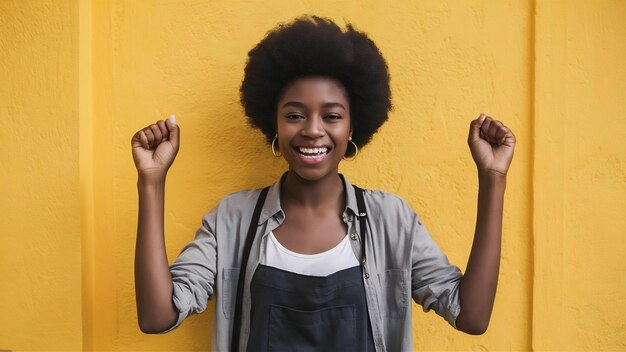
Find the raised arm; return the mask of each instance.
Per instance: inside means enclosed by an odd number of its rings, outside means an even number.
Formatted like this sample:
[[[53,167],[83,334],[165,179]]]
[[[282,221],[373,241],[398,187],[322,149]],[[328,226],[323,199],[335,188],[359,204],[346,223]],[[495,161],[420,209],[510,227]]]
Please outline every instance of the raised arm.
[[[178,313],[172,301],[173,285],[167,259],[164,236],[164,195],[166,175],[175,158],[179,148],[179,128],[176,124],[174,118],[170,117],[167,122],[161,120],[137,132],[131,140],[133,157],[138,174],[138,183],[139,203],[137,236],[135,256],[135,286],[138,320],[141,331],[145,333],[156,333],[164,331],[173,325],[177,321]]]
[[[500,122],[482,114],[476,120],[471,121],[468,142],[474,160],[478,169],[479,185],[477,215],[474,239],[466,270],[460,284],[460,299],[461,309],[456,321],[456,327],[460,330],[470,334],[481,334],[485,332],[488,326],[493,307],[498,279],[501,249],[503,203],[506,184],[506,175],[512,159],[516,140],[512,132]]]

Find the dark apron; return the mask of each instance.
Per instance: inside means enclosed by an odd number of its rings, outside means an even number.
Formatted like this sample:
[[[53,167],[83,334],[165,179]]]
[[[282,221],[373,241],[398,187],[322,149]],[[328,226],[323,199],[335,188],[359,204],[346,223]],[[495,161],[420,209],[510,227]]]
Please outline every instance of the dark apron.
[[[249,351],[375,351],[368,315],[362,272],[359,266],[342,270],[325,277],[302,275],[263,265],[259,265],[253,277],[250,288],[252,301],[250,334],[247,347]]]
[[[251,327],[247,345],[247,351],[375,351],[367,307],[363,277],[369,279],[369,273],[365,272],[365,227],[366,216],[363,192],[359,187],[354,186],[357,201],[361,240],[361,266],[343,270],[325,277],[306,276],[263,265],[258,265],[251,282],[250,291],[252,303],[250,319]],[[241,325],[243,286],[249,254],[253,243],[259,218],[269,187],[261,191],[255,207],[246,238],[238,283],[235,310],[231,340],[231,351],[238,351]]]

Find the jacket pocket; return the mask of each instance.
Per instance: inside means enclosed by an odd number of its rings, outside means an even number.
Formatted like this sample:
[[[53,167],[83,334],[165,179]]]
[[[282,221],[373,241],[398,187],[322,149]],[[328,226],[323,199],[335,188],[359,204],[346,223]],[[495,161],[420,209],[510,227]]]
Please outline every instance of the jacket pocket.
[[[405,317],[407,307],[409,302],[410,292],[408,288],[408,270],[396,269],[391,270],[386,270],[381,279],[382,290],[384,297],[382,307],[382,316],[392,318],[401,318]]]
[[[237,286],[238,282],[240,269],[238,268],[223,268],[222,285],[222,289],[223,291],[221,295],[223,299],[222,307],[223,309],[223,313],[226,319],[231,319],[234,314],[235,308],[237,290]]]
[[[270,309],[268,344],[268,351],[353,351],[357,343],[356,336],[355,305],[335,306],[313,311],[304,311],[271,304]]]

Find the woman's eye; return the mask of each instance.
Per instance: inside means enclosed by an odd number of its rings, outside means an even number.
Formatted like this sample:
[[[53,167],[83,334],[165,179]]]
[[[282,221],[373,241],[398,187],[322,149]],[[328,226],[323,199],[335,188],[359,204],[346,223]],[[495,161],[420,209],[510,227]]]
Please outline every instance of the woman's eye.
[[[291,119],[294,120],[298,119],[302,119],[305,117],[299,114],[289,114],[285,117],[287,117],[287,119]]]
[[[337,120],[341,119],[341,116],[340,115],[332,114],[331,115],[327,115],[326,118],[326,119],[331,120]]]

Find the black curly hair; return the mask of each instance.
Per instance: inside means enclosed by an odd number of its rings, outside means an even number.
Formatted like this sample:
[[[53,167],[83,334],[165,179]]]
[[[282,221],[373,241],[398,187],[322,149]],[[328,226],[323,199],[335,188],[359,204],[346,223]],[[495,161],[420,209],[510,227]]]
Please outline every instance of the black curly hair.
[[[326,76],[340,81],[344,86],[348,94],[353,132],[352,141],[359,147],[368,143],[373,135],[388,118],[388,112],[392,109],[388,70],[385,60],[376,45],[363,33],[356,30],[348,23],[345,32],[330,19],[313,16],[302,16],[287,24],[282,24],[270,31],[249,53],[243,81],[240,90],[240,100],[252,126],[260,129],[265,134],[268,144],[272,142],[276,133],[276,121],[277,103],[285,86],[296,79],[307,76]],[[353,155],[355,151],[348,147],[347,156]]]

